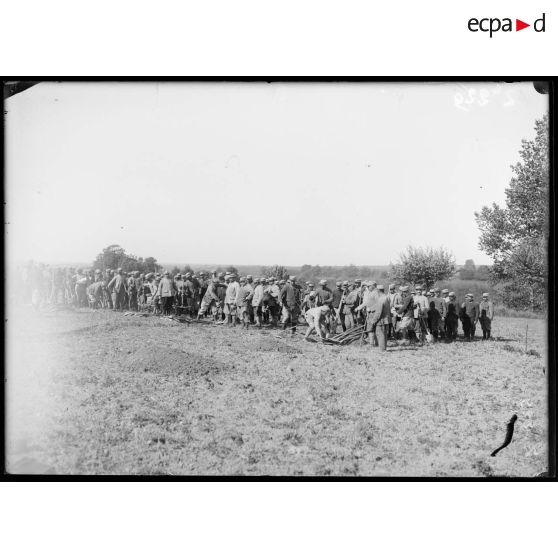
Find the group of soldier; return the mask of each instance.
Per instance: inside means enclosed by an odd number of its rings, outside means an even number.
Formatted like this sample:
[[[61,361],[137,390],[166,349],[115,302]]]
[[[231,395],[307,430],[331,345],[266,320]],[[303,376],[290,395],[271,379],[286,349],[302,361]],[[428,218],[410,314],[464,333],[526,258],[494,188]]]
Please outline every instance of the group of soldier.
[[[183,314],[195,319],[210,318],[216,323],[245,327],[279,326],[294,333],[302,315],[308,325],[305,338],[316,332],[321,341],[336,334],[339,327],[344,331],[362,326],[363,336],[373,345],[385,351],[388,339],[402,339],[411,343],[435,340],[453,341],[457,339],[458,326],[461,321],[465,341],[475,338],[476,325],[480,323],[484,339],[490,339],[494,308],[487,292],[478,303],[470,293],[459,303],[454,292],[438,288],[427,290],[421,284],[413,287],[390,284],[387,291],[374,281],[337,281],[334,288],[329,288],[327,280],[321,280],[317,288],[312,282],[298,283],[296,276],[280,279],[273,277],[238,277],[236,273],[212,272],[189,272],[173,276],[167,271],[160,273],[125,272],[120,268],[114,270],[53,269],[49,272],[48,281],[35,281],[32,290],[32,302],[36,307],[41,301],[57,304],[64,303],[84,307],[151,312],[164,315]]]

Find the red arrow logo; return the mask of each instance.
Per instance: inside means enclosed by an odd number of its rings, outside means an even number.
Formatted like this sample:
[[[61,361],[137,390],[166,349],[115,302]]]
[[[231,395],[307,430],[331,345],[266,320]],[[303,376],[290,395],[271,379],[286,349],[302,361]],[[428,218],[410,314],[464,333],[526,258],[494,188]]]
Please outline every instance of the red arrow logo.
[[[531,25],[522,21],[523,20],[516,19],[516,31],[519,31],[526,28],[530,26]]]

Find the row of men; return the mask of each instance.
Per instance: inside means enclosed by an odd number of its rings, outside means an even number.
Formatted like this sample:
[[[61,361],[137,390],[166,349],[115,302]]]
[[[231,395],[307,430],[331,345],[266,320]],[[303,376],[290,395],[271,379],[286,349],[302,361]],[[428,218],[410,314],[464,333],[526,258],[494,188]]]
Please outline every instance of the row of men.
[[[119,310],[147,308],[165,314],[184,312],[198,318],[210,315],[216,321],[225,321],[234,327],[238,321],[247,329],[251,323],[261,327],[265,322],[275,326],[280,319],[283,329],[289,327],[294,333],[301,314],[307,315],[308,311],[320,307],[327,307],[331,311],[319,313],[327,334],[335,334],[339,325],[344,331],[357,325],[374,323],[375,301],[384,291],[375,282],[361,280],[338,282],[333,290],[329,288],[326,280],[321,280],[317,289],[311,281],[302,286],[297,283],[295,275],[287,279],[242,277],[231,274],[212,272],[210,277],[203,273],[198,277],[193,273],[179,274],[171,278],[170,273],[141,275],[138,271],[127,275],[119,269],[95,272],[94,282],[85,287],[90,303]],[[474,336],[477,323],[481,323],[484,339],[490,338],[494,307],[487,293],[483,293],[481,303],[475,302],[472,294],[466,295],[464,303],[458,304],[454,292],[437,288],[427,291],[420,285],[412,289],[406,286],[398,288],[393,283],[385,295],[389,301],[390,315],[386,336],[423,340],[429,332],[436,338],[452,341],[457,338],[458,324],[460,320],[465,338],[471,340]],[[84,281],[77,279],[76,287],[78,294]],[[376,336],[371,329],[369,337],[376,344]]]

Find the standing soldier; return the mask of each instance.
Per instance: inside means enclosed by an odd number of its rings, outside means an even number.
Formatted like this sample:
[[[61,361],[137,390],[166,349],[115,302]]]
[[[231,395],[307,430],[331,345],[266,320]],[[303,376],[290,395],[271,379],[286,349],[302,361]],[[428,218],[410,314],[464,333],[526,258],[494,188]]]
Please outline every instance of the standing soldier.
[[[159,283],[157,293],[161,300],[162,308],[163,315],[170,315],[172,311],[172,306],[176,292],[176,290],[173,279],[170,276],[170,272],[165,271]]]
[[[282,316],[281,321],[283,329],[287,329],[287,324],[290,324],[291,333],[294,334],[296,331],[296,326],[298,322],[299,308],[297,294],[294,286],[295,276],[290,276],[281,290],[280,294],[280,298],[282,305]]]
[[[483,333],[483,340],[490,339],[491,331],[491,323],[493,319],[494,315],[494,307],[493,302],[488,299],[490,293],[483,293],[481,303],[480,301],[479,307],[480,315],[479,319]]]
[[[183,288],[183,293],[185,300],[185,305],[187,309],[187,313],[192,317],[197,314],[196,305],[195,290],[195,286],[191,272],[187,272],[184,276],[182,288]]]
[[[217,276],[218,281],[215,289],[218,299],[215,305],[216,311],[216,321],[220,322],[224,321],[224,314],[225,302],[227,286],[225,279],[225,274],[221,272]]]
[[[226,293],[225,298],[225,314],[227,317],[227,321],[230,326],[235,327],[236,323],[237,309],[236,302],[240,286],[235,277],[234,274],[230,274],[228,277]]]
[[[266,299],[265,294],[269,295],[266,302],[268,309],[269,313],[269,317],[272,326],[276,326],[279,317],[280,305],[280,289],[275,278],[271,277],[268,281],[269,285],[267,289],[264,293],[264,302]]]
[[[137,280],[139,276],[139,271],[134,271],[130,276],[128,280],[128,306],[130,310],[137,311],[138,307],[137,305],[138,299]]]
[[[107,286],[107,290],[111,294],[112,304],[113,311],[122,310],[124,304],[126,292],[126,284],[124,278],[122,274],[122,268],[118,268],[115,274],[110,281]]]
[[[375,302],[378,297],[377,283],[374,281],[369,281],[365,283],[365,289],[363,293],[362,301],[360,307],[366,306],[367,309],[374,308]],[[378,342],[375,330],[369,323],[372,316],[368,313],[366,316],[365,322],[367,325],[367,331],[369,327],[370,328],[372,340],[371,341],[374,346],[378,346]]]
[[[387,345],[387,338],[389,326],[391,322],[391,307],[389,299],[385,294],[383,285],[377,285],[377,295],[375,299],[373,310],[371,315],[372,325],[372,330],[376,332],[379,347],[381,351],[386,351]]]
[[[205,272],[201,271],[199,274],[199,286],[200,290],[199,295],[199,300],[201,301],[209,284],[207,277]]]
[[[292,284],[293,287],[295,291],[295,295],[297,307],[297,316],[295,324],[298,323],[298,319],[300,315],[303,297],[302,294],[302,289],[301,285],[298,284],[297,280],[297,276],[293,275]]]
[[[412,296],[409,292],[409,287],[407,286],[400,287],[401,297],[399,304],[395,307],[400,320],[398,327],[402,334],[404,340],[409,338],[409,332],[414,330],[414,301]]]
[[[309,282],[308,282],[306,287],[304,291],[301,306],[302,312],[304,313],[310,308],[315,306],[315,298],[316,294],[314,290],[314,284]]]
[[[360,305],[363,301],[364,297],[364,293],[368,290],[367,287],[367,283],[362,281],[361,279],[356,279],[355,282],[357,292],[357,296],[356,305]],[[364,312],[355,312],[356,318],[356,322],[359,326],[365,324],[365,320],[366,316],[365,316]]]
[[[431,332],[435,340],[441,339],[443,337],[441,329],[445,327],[440,312],[436,306],[434,298],[429,302],[428,317],[428,325]]]
[[[250,302],[248,305],[249,322],[252,324],[254,323],[254,319],[253,308],[251,303],[253,296],[255,287],[254,280],[252,275],[248,274],[246,277],[246,288],[248,288],[251,292]]]
[[[355,310],[357,303],[358,291],[355,286],[353,282],[347,285],[345,290],[344,303],[343,302],[342,312],[344,317],[344,321],[346,329],[351,329],[355,327],[356,323],[356,315]]]
[[[175,303],[175,311],[176,315],[180,315],[183,311],[184,303],[184,280],[181,274],[177,273],[174,278],[175,288],[176,288]]]
[[[152,295],[151,299],[153,304],[153,311],[155,314],[159,314],[161,310],[160,297],[158,293],[158,289],[160,280],[159,278],[159,274],[152,274],[152,278],[150,288]]]
[[[395,307],[400,304],[401,300],[401,296],[396,290],[396,284],[389,284],[389,292],[387,296],[390,301],[392,320],[389,326],[389,338],[395,339],[395,330],[398,318],[397,313]]]
[[[77,306],[82,307],[88,305],[87,293],[88,279],[86,275],[81,268],[78,268],[75,277],[75,290],[76,302]]]
[[[333,310],[331,324],[331,333],[335,336],[337,329],[337,324],[341,322],[342,330],[345,331],[344,315],[342,313],[342,307],[344,295],[343,284],[341,281],[336,281],[336,287],[332,293],[332,304]]]
[[[201,288],[201,283],[199,277],[193,272],[190,277],[192,285],[192,305],[191,316],[197,316],[197,312],[201,301],[201,294],[200,296]]]
[[[250,313],[251,301],[253,294],[253,289],[248,286],[247,279],[246,277],[241,277],[239,283],[240,283],[236,299],[237,315],[242,325],[242,328],[248,329],[250,321]]]
[[[111,294],[108,288],[108,284],[110,283],[114,276],[114,271],[108,267],[103,274],[103,302],[102,307],[112,309],[113,307]]]
[[[331,291],[327,285],[327,280],[323,279],[319,281],[319,286],[316,292],[316,301],[318,306],[327,305],[331,307],[333,299],[333,295]]]
[[[429,303],[428,298],[423,293],[423,285],[417,285],[415,289],[416,293],[414,297],[415,311],[415,332],[417,337],[423,342],[426,333]]]
[[[446,303],[446,306],[450,301],[449,292],[450,291],[446,288],[441,291],[442,297]]]
[[[455,294],[454,292],[450,292],[448,295],[449,302],[447,304],[447,311],[445,327],[446,339],[452,341],[457,338],[458,320],[458,309]]]
[[[252,299],[252,313],[254,317],[255,324],[260,328],[262,327],[262,307],[264,292],[264,278],[255,278],[255,284],[254,291]]]
[[[372,289],[372,283],[366,283],[365,285],[366,289],[363,294],[362,302],[356,307],[356,312],[362,311],[366,312],[365,327],[365,331],[368,336],[371,345],[376,346],[377,344],[377,339],[375,329],[373,325],[373,314],[375,310],[377,298],[378,298],[376,289]]]
[[[439,321],[439,328],[440,336],[443,337],[445,336],[445,320],[447,312],[447,306],[445,300],[441,295],[441,291],[438,287],[434,289],[434,296],[430,302],[434,302],[435,307],[438,312],[440,316]],[[433,332],[434,328],[431,324],[431,331]]]
[[[305,289],[301,289],[301,301],[300,299],[301,304],[301,308],[303,307],[304,301],[307,296],[313,289],[314,288],[310,288],[310,282],[306,280],[304,288]]]
[[[466,341],[470,341],[474,339],[476,326],[479,316],[479,305],[473,301],[474,296],[470,293],[466,295],[465,300],[461,307],[460,316]]]

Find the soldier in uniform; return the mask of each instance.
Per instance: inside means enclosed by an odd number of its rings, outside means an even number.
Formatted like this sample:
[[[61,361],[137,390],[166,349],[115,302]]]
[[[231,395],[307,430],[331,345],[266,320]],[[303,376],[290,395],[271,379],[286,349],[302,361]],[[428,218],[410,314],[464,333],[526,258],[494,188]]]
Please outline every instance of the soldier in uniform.
[[[343,282],[337,280],[336,287],[332,293],[332,304],[333,312],[331,316],[331,333],[335,335],[337,330],[337,324],[341,322],[342,331],[345,331],[345,324],[344,315],[342,312],[342,308],[344,296]]]
[[[410,294],[408,286],[401,286],[400,288],[401,298],[399,304],[396,305],[396,312],[400,319],[396,328],[401,332],[403,339],[410,339],[409,332],[414,330],[414,301],[412,295]]]
[[[282,288],[280,292],[280,300],[282,304],[282,317],[281,319],[282,327],[285,331],[289,323],[292,335],[296,332],[296,327],[298,322],[299,306],[297,294],[294,285],[296,278],[295,276],[289,276],[288,280]]]
[[[489,300],[489,293],[483,293],[481,303],[480,301],[479,308],[480,314],[479,319],[483,333],[483,340],[490,339],[491,331],[491,325],[494,315],[494,307],[493,302]]]
[[[201,271],[199,274],[199,299],[200,303],[204,295],[206,290],[209,286],[209,282],[205,272]]]
[[[301,301],[300,299],[301,304],[301,308],[305,311],[303,308],[304,301],[307,296],[313,289],[310,288],[310,282],[306,280],[304,288],[301,291]]]
[[[254,317],[254,321],[258,328],[262,328],[262,308],[264,292],[264,278],[257,278],[254,280],[255,284],[254,291],[252,299],[252,313]]]
[[[379,347],[381,351],[386,351],[387,345],[387,338],[389,326],[391,322],[391,306],[389,298],[384,294],[384,285],[377,285],[377,295],[375,298],[373,309],[370,318],[372,322],[372,330],[376,332]]]
[[[395,339],[395,331],[397,323],[398,317],[397,312],[395,307],[401,303],[401,297],[400,293],[396,291],[396,284],[389,284],[389,292],[387,295],[390,301],[392,320],[389,326],[388,331],[388,335],[390,339]]]
[[[322,342],[327,337],[326,324],[331,313],[331,307],[328,305],[324,305],[320,306],[317,306],[306,311],[305,318],[309,326],[303,338],[307,340],[313,331],[317,332]]]
[[[191,314],[193,316],[197,316],[198,309],[201,303],[201,292],[202,288],[200,278],[196,274],[192,273],[190,278],[192,285],[192,304],[191,309],[192,307]]]
[[[227,323],[232,327],[236,327],[237,309],[236,303],[237,299],[238,291],[240,287],[239,283],[237,282],[234,274],[230,274],[228,277],[226,294],[225,297],[225,314],[227,318]]]
[[[425,337],[428,317],[429,302],[427,297],[423,294],[424,290],[422,285],[417,285],[415,288],[414,305],[415,303],[415,333],[418,339],[419,339],[423,342]]]
[[[435,324],[431,323],[430,325],[430,329],[434,336],[437,338],[437,334],[434,334],[435,328],[441,337],[445,337],[445,320],[447,312],[447,306],[445,301],[441,294],[440,288],[434,288],[434,296],[429,302],[434,302],[434,305],[439,314],[439,322],[437,322],[437,328],[434,327]]]
[[[475,335],[476,324],[479,318],[479,308],[478,304],[474,302],[473,294],[470,293],[465,296],[465,302],[461,305],[460,316],[465,337],[468,342],[474,339]]]
[[[268,286],[264,292],[264,304],[267,310],[268,314],[268,318],[272,326],[277,326],[278,317],[280,306],[280,290],[278,284],[274,278],[270,278],[268,281]]]
[[[160,280],[160,276],[158,273],[153,275],[151,285],[150,287],[152,295],[153,309],[154,313],[157,314],[161,313],[161,301],[160,296],[158,293],[158,289]]]
[[[108,289],[108,285],[114,276],[113,269],[107,268],[103,273],[103,290],[102,307],[112,309],[112,299],[111,294]]]
[[[300,315],[303,297],[302,294],[302,289],[301,285],[297,282],[297,276],[293,275],[292,284],[293,287],[295,291],[295,295],[297,306],[297,314],[296,323],[299,323],[298,322]]]
[[[177,273],[174,278],[174,281],[176,290],[175,305],[175,309],[176,315],[182,314],[185,304],[184,285],[184,279],[181,273]]]
[[[345,294],[343,306],[342,311],[344,318],[344,322],[347,329],[353,329],[356,325],[356,314],[355,309],[357,304],[358,291],[354,284],[355,283],[350,283],[345,290]]]
[[[355,279],[355,288],[357,291],[356,306],[358,306],[363,302],[364,292],[368,289],[361,279]],[[364,325],[366,317],[364,312],[355,312],[355,316],[357,325]]]
[[[77,270],[75,277],[75,289],[76,303],[78,307],[84,307],[88,305],[87,292],[88,278],[81,268]]]
[[[315,303],[315,292],[313,288],[313,284],[307,281],[306,286],[303,292],[303,295],[301,303],[301,310],[304,314],[310,307],[312,307],[316,304],[310,305],[310,293],[314,293],[312,302]],[[312,285],[312,288],[309,286]]]
[[[445,326],[446,340],[452,341],[457,339],[458,319],[458,306],[456,301],[456,297],[454,292],[449,292],[448,295],[447,310]]]
[[[170,315],[172,311],[172,305],[175,298],[176,290],[175,285],[173,280],[170,276],[170,272],[165,271],[161,280],[158,286],[157,294],[159,295],[162,305],[162,309],[163,315]]]
[[[331,291],[328,287],[325,279],[319,280],[319,286],[316,292],[316,302],[317,306],[321,306],[326,305],[331,306],[333,299],[333,295]]]
[[[212,315],[214,322],[218,321],[217,320],[217,308],[219,300],[219,297],[217,292],[218,278],[214,277],[210,282],[203,296],[199,310],[198,309],[197,320],[199,321],[201,317],[210,311]]]
[[[137,311],[137,302],[136,277],[137,272],[139,276],[139,272],[134,271],[130,273],[127,279],[128,309],[133,311]]]
[[[370,282],[365,284],[366,289],[363,294],[362,302],[356,307],[356,312],[364,311],[366,312],[365,331],[368,336],[370,344],[374,346],[378,345],[377,337],[373,320],[373,314],[375,310],[378,294],[375,282]]]
[[[429,308],[427,313],[428,319],[428,324],[433,337],[437,340],[442,338],[442,330],[445,326],[445,325],[439,310],[436,306],[434,298],[429,301]]]
[[[115,311],[124,309],[124,305],[126,294],[127,288],[125,280],[122,272],[122,268],[118,268],[115,274],[110,281],[107,286],[107,291],[111,294],[112,304],[112,309]]]
[[[246,287],[251,291],[251,295],[250,302],[248,306],[249,322],[254,325],[254,318],[253,307],[251,303],[252,298],[254,293],[255,287],[254,279],[252,275],[248,274],[246,277]]]
[[[237,311],[237,315],[242,327],[248,329],[250,321],[250,313],[251,301],[253,294],[253,289],[248,286],[247,279],[246,277],[241,277],[239,281],[239,287],[236,300]]]

